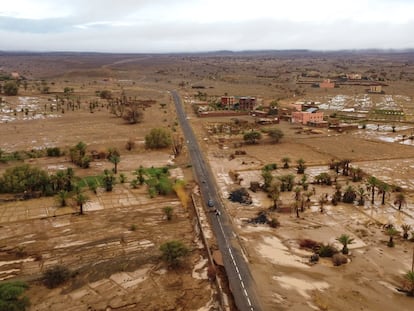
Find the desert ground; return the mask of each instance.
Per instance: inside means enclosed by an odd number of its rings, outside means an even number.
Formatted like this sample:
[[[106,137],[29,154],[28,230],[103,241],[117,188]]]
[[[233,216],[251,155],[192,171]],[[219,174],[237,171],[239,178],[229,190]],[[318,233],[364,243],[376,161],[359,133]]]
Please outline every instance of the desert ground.
[[[230,216],[249,263],[265,310],[411,310],[414,300],[400,291],[404,273],[411,269],[414,243],[402,237],[401,224],[409,224],[414,228],[413,178],[414,146],[409,137],[414,131],[414,53],[329,53],[293,52],[237,54],[223,52],[218,54],[184,55],[132,55],[0,54],[0,69],[4,72],[18,72],[28,80],[27,88],[20,87],[18,96],[3,96],[0,112],[0,148],[7,154],[40,150],[50,147],[59,147],[66,150],[81,141],[86,142],[88,152],[117,148],[122,156],[118,168],[127,178],[127,182],[116,184],[112,192],[89,193],[84,215],[78,215],[78,208],[73,201],[65,208],[59,207],[54,196],[17,201],[11,194],[0,194],[0,281],[25,280],[31,286],[26,293],[31,302],[31,310],[220,310],[215,285],[207,277],[207,255],[195,228],[193,206],[182,203],[175,195],[150,198],[144,186],[134,189],[129,184],[139,166],[149,167],[172,166],[175,178],[186,180],[188,193],[198,193],[185,148],[177,158],[172,157],[170,149],[149,150],[144,147],[145,136],[152,128],[163,127],[180,136],[173,103],[167,90],[176,89],[180,91],[187,113],[215,177],[227,212]],[[264,105],[277,100],[281,108],[299,100],[316,102],[328,116],[344,109],[361,108],[366,110],[397,107],[405,112],[403,121],[369,120],[352,131],[339,132],[326,128],[315,130],[283,120],[278,124],[259,126],[251,115],[239,117],[254,129],[278,128],[285,135],[276,145],[263,138],[258,144],[244,144],[243,133],[212,133],[210,129],[218,125],[234,125],[235,117],[198,118],[193,107],[200,92],[204,93],[208,102],[225,94],[258,97]],[[321,172],[331,173],[343,189],[348,185],[365,187],[367,177],[372,175],[388,184],[401,187],[407,200],[400,212],[394,201],[397,192],[388,191],[385,204],[381,204],[381,195],[375,194],[374,205],[367,196],[364,205],[326,202],[321,213],[320,195],[326,195],[330,200],[335,192],[335,185],[310,184],[313,194],[307,207],[296,216],[294,192],[281,192],[281,209],[269,210],[273,203],[264,191],[250,192],[253,204],[245,205],[229,201],[229,193],[240,187],[250,188],[250,182],[264,182],[261,173],[265,164],[278,164],[274,177],[292,173],[300,183],[302,175],[296,174],[295,160],[304,159],[309,183]],[[0,173],[24,162],[52,173],[71,167],[79,177],[96,176],[114,165],[104,159],[95,159],[87,170],[76,167],[66,154],[60,157],[32,157],[0,163]],[[297,82],[311,72],[318,77],[328,78],[344,72],[359,73],[386,83],[385,94],[367,94],[364,86],[345,85],[332,89],[321,89]],[[111,90],[114,97],[124,94],[128,97],[156,101],[145,109],[142,122],[131,125],[111,113],[106,100],[96,95],[101,90]],[[334,266],[330,258],[322,258],[316,263],[310,263],[311,251],[299,247],[304,238],[342,248],[336,239],[343,233],[353,238],[346,264]],[[179,270],[169,269],[160,258],[159,245],[172,239],[182,241],[192,250]],[[40,278],[45,269],[57,264],[64,265],[76,272],[68,282],[54,289],[44,287]],[[335,176],[329,165],[334,160],[348,159],[353,167],[361,168],[366,175],[362,181],[354,182],[342,175]],[[68,99],[81,102],[79,109],[51,110],[57,97],[64,97],[64,87],[74,88]],[[261,211],[281,222],[278,228],[247,222]],[[388,238],[383,227],[392,223],[399,232],[394,238],[395,247],[387,247]],[[168,222],[162,210],[166,205],[174,207],[174,218]],[[290,169],[282,169],[282,157],[288,157],[292,160]],[[126,141],[134,141],[133,150],[125,150]],[[38,90],[45,85],[49,87],[47,95]],[[243,150],[245,154],[233,156],[236,150]],[[92,101],[97,103],[92,112],[89,105]],[[214,239],[206,227],[212,247]],[[236,172],[240,180],[232,178]]]

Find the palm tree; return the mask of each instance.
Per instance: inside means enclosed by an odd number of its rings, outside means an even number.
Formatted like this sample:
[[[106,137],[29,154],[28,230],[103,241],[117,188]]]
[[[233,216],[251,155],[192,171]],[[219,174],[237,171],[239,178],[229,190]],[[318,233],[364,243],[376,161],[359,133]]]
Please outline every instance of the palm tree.
[[[397,194],[395,198],[394,204],[398,204],[398,210],[401,210],[402,205],[405,205],[406,203],[406,199],[404,193],[401,192],[397,193]]]
[[[271,183],[267,190],[269,195],[273,202],[273,208],[276,209],[278,208],[278,203],[280,196],[280,183],[274,182],[272,183]]]
[[[379,181],[376,177],[372,176],[368,178],[367,183],[367,190],[371,191],[371,203],[373,206],[374,202],[375,192],[377,185],[378,187]]]
[[[273,177],[270,171],[268,170],[262,170],[262,176],[264,180],[264,187],[265,191],[272,183],[273,179]]]
[[[283,157],[282,160],[283,164],[284,163],[283,167],[284,169],[288,169],[289,168],[289,164],[291,161],[292,160],[288,157]]]
[[[308,185],[307,179],[308,181],[308,177],[305,173],[302,177],[301,182],[301,184],[303,188],[303,190],[307,191],[308,189],[309,183]]]
[[[57,200],[59,203],[61,207],[63,207],[67,206],[67,201],[69,194],[67,191],[63,190],[62,190],[57,193]]]
[[[105,169],[103,179],[106,191],[108,192],[112,191],[113,185],[115,181],[115,177],[113,175],[109,170]]]
[[[403,224],[402,223],[401,228],[403,231],[403,237],[404,239],[408,239],[409,233],[408,235],[408,231],[412,230],[411,229],[411,225],[407,224]]]
[[[335,192],[332,198],[332,204],[334,205],[338,205],[336,204],[342,200],[342,198],[341,185],[338,183],[336,183],[335,188]]]
[[[173,207],[169,206],[167,206],[163,208],[164,213],[168,221],[170,221],[172,219],[173,213]]]
[[[335,240],[337,240],[339,242],[343,245],[342,252],[345,255],[349,253],[348,246],[348,245],[353,243],[354,241],[354,239],[349,236],[345,234],[343,234]]]
[[[363,172],[361,168],[355,167],[351,167],[350,170],[353,182],[357,182],[361,181],[363,176]]]
[[[119,155],[115,154],[114,154],[109,157],[109,161],[114,164],[114,170],[113,168],[114,174],[117,174],[117,166],[120,161],[121,160]]]
[[[386,233],[389,237],[389,240],[387,244],[388,247],[394,247],[395,243],[394,245],[393,237],[398,234],[398,231],[393,227],[395,226],[391,226],[387,228]]]
[[[388,184],[384,182],[379,182],[377,186],[378,188],[378,194],[382,194],[382,205],[385,205],[385,197],[388,192],[389,192],[390,188]]]
[[[291,174],[287,174],[289,175],[286,175],[287,189],[287,191],[292,191],[294,184],[295,180],[295,176]]]
[[[348,203],[352,203],[356,200],[357,194],[353,186],[351,185],[349,185],[346,189],[343,195],[343,202]]]
[[[305,163],[305,161],[301,158],[296,161],[297,163],[297,174],[303,174],[306,168]]]
[[[345,159],[341,161],[341,164],[343,168],[343,172],[341,173],[345,176],[348,176],[349,174],[349,169],[350,171],[349,165],[351,161],[352,160],[346,159]]]
[[[405,285],[404,287],[407,291],[407,295],[412,296],[414,296],[414,272],[413,270],[409,270],[404,276],[405,281]]]
[[[88,197],[87,196],[80,192],[78,192],[75,198],[75,200],[77,204],[80,208],[80,215],[83,215],[83,205],[88,199]]]
[[[321,194],[321,196],[320,196],[318,201],[320,205],[320,212],[323,213],[324,209],[324,205],[328,202],[327,195],[328,194]]]
[[[358,204],[359,206],[363,206],[365,203],[365,199],[367,195],[367,194],[364,188],[360,186],[359,186],[357,190],[357,194],[359,198],[358,199]]]

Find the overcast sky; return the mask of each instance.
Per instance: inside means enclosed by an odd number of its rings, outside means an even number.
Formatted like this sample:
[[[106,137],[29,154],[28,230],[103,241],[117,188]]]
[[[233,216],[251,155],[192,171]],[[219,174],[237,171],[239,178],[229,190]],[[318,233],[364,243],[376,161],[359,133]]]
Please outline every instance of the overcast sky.
[[[321,50],[377,48],[392,49],[414,48],[414,0],[202,0],[7,0],[0,3],[0,50],[66,51],[129,52],[183,52],[225,50],[285,49],[306,49]]]

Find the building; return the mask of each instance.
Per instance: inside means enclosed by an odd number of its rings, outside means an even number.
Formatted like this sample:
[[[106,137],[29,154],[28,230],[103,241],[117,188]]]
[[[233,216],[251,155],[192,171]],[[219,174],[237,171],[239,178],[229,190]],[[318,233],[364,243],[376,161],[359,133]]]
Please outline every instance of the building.
[[[351,73],[353,74],[347,74],[346,76],[348,80],[361,80],[362,78],[361,74]]]
[[[324,80],[323,82],[319,83],[319,87],[321,88],[325,88],[329,89],[331,88],[335,88],[335,82],[333,82],[329,79]]]
[[[235,106],[236,101],[234,96],[222,96],[221,99],[221,104],[224,109],[225,106],[228,110],[233,109],[234,109],[234,104]]]
[[[256,105],[256,98],[254,97],[240,97],[239,100],[239,107],[238,105],[239,110],[243,110],[248,111],[253,110]]]
[[[324,116],[323,112],[318,111],[317,108],[310,108],[305,111],[300,111],[292,112],[292,123],[299,123],[305,125],[312,124],[314,125],[320,123],[324,123],[323,116],[324,118]]]
[[[226,96],[222,96],[221,99],[221,106],[229,110],[237,109],[238,110],[249,111],[253,110],[256,105],[256,99],[257,98],[248,96],[244,97]]]
[[[382,86],[380,85],[371,85],[369,91],[369,93],[376,93],[380,94],[383,93]]]

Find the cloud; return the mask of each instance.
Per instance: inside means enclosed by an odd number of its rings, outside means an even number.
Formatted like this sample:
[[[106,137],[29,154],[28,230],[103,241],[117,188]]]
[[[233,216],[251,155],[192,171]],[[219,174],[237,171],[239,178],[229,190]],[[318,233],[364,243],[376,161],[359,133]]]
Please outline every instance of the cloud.
[[[266,49],[291,49],[295,48],[320,49],[393,48],[413,48],[414,19],[410,15],[414,8],[414,2],[410,0],[347,0],[338,5],[326,0],[303,1],[297,0],[284,1],[262,0],[173,0],[129,0],[117,1],[107,0],[35,1],[42,11],[34,9],[31,18],[29,9],[33,7],[33,0],[15,0],[5,3],[0,14],[0,49],[11,50],[39,50],[123,52],[175,52],[188,51]],[[19,14],[13,12],[17,11],[16,4],[24,5]]]

